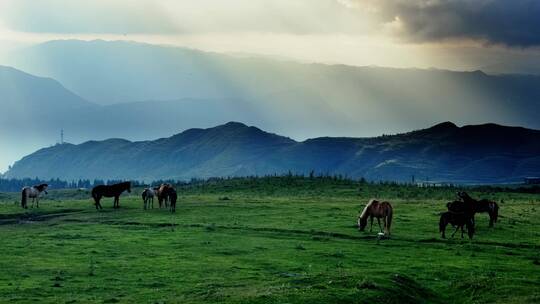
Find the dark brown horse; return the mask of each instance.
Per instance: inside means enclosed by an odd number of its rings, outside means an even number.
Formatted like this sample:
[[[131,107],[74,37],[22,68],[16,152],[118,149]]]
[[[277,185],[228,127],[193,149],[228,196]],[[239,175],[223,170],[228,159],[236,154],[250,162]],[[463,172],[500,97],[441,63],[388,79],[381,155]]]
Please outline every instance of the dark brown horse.
[[[496,202],[485,199],[478,200],[474,199],[465,192],[458,192],[457,195],[463,202],[472,206],[473,212],[473,222],[474,220],[474,213],[488,213],[490,218],[489,227],[493,227],[496,222],[497,223],[499,206]]]
[[[28,208],[27,204],[28,198],[32,198],[32,209],[35,201],[37,204],[37,208],[39,208],[39,195],[43,192],[48,195],[47,189],[49,184],[41,184],[39,185],[32,186],[30,187],[28,186],[23,188],[21,192],[21,207],[26,208],[24,209]]]
[[[92,196],[95,202],[96,209],[103,209],[100,203],[101,197],[114,197],[113,208],[119,208],[119,198],[121,194],[125,191],[131,192],[131,182],[124,182],[120,183],[111,185],[101,185],[97,186],[92,189]]]
[[[168,187],[166,191],[166,195],[169,201],[170,205],[170,212],[175,212],[176,210],[176,206],[177,198],[178,198],[176,190],[172,187]]]
[[[445,234],[446,226],[449,224],[456,228],[454,232],[451,237],[454,237],[455,233],[461,228],[461,238],[463,238],[464,226],[466,226],[469,238],[472,239],[473,235],[474,235],[475,229],[472,214],[465,212],[458,212],[448,211],[441,214],[439,225],[439,229],[442,238],[446,238]]]
[[[370,232],[372,231],[373,221],[373,217],[377,218],[380,230],[386,234],[390,235],[390,230],[392,221],[393,213],[393,209],[390,203],[385,201],[381,202],[372,198],[367,204],[358,218],[358,227],[360,231],[364,231],[367,224],[368,217],[371,221]],[[381,226],[380,220],[382,217],[384,224],[384,230]]]

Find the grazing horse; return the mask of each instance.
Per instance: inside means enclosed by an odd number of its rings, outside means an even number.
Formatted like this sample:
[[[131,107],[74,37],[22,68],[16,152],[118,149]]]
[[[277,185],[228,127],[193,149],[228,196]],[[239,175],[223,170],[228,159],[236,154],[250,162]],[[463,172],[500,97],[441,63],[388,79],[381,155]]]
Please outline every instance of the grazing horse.
[[[459,198],[461,198],[463,202],[472,206],[473,210],[473,222],[474,220],[474,213],[480,213],[487,212],[490,218],[489,227],[493,227],[494,223],[496,223],[498,218],[498,213],[499,207],[496,202],[485,199],[480,200],[476,200],[471,197],[465,192],[458,192],[457,194]]]
[[[464,231],[463,227],[466,226],[469,238],[472,239],[473,235],[475,231],[473,217],[469,213],[463,212],[458,212],[448,211],[441,214],[439,225],[439,229],[442,238],[446,238],[445,234],[446,226],[450,224],[457,229],[454,232],[451,237],[453,238],[458,229],[461,229],[461,238],[463,238]]]
[[[176,206],[177,198],[178,198],[176,190],[172,187],[169,187],[167,190],[167,197],[170,203],[170,212],[175,212],[176,210]]]
[[[143,192],[142,193],[142,197],[144,204],[144,208],[145,210],[150,208],[150,203],[151,201],[152,210],[154,207],[154,198],[156,194],[156,191],[152,188],[145,188]]]
[[[162,184],[157,188],[156,192],[158,199],[159,206],[161,209],[164,203],[165,208],[166,207],[168,207],[168,198],[167,194],[170,188],[172,188],[172,185],[167,183],[166,184]]]
[[[21,207],[27,209],[27,204],[28,198],[32,198],[32,209],[34,205],[34,201],[36,202],[37,206],[38,209],[39,207],[39,195],[43,192],[48,195],[47,189],[49,184],[39,184],[41,185],[30,186],[32,187],[27,186],[23,188],[22,187],[21,198]]]
[[[380,219],[383,217],[385,234],[390,235],[390,231],[393,213],[393,209],[390,203],[385,201],[381,202],[372,198],[367,204],[358,218],[358,227],[360,231],[364,231],[367,224],[368,216],[371,221],[370,233],[372,231],[373,221],[373,217],[377,218],[379,226],[381,232],[383,232],[383,228],[381,226]]]
[[[92,189],[92,196],[95,202],[96,209],[103,209],[100,203],[101,197],[114,197],[113,208],[119,208],[119,196],[125,191],[131,192],[131,182],[125,182],[111,185],[101,185],[97,186]]]

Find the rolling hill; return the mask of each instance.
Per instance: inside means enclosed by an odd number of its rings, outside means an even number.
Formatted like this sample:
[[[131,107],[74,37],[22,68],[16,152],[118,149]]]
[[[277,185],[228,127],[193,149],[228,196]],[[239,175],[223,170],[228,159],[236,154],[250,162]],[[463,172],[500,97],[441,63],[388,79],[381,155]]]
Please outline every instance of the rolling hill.
[[[67,139],[77,143],[91,139],[105,139],[109,137],[126,137],[132,140],[138,140],[162,136],[194,126],[204,127],[224,123],[229,120],[246,120],[248,116],[240,111],[239,107],[243,107],[243,103],[220,99],[211,100],[193,99],[185,99],[162,101],[149,101],[101,105],[93,103],[67,89],[55,79],[35,76],[11,67],[0,66],[0,138],[3,156],[0,160],[0,172],[22,156],[30,153],[41,147],[49,145],[58,141],[60,130],[64,128]],[[257,120],[257,115],[252,115],[248,121]]]
[[[0,172],[4,170],[17,159],[41,147],[48,146],[58,141],[60,129],[64,129],[68,141],[78,144],[91,139],[98,140],[115,137],[136,141],[167,136],[192,127],[206,128],[232,121],[239,121],[299,140],[321,136],[372,136],[384,133],[393,134],[425,127],[441,121],[452,121],[460,125],[479,124],[489,122],[540,129],[537,113],[540,109],[540,76],[522,75],[488,75],[480,71],[464,72],[298,63],[261,57],[238,57],[183,48],[118,41],[93,41],[59,40],[33,45],[4,57],[2,61],[39,77],[8,67],[0,67],[0,140],[4,154],[0,161]]]
[[[407,133],[369,138],[315,138],[300,142],[236,122],[229,123],[208,129],[190,129],[171,137],[148,141],[133,142],[122,139],[110,139],[102,141],[90,141],[78,145],[64,144],[42,149],[19,160],[4,176],[10,178],[30,177],[70,179],[135,179],[139,180],[204,178],[215,177],[279,174],[290,172],[308,174],[311,170],[324,174],[340,174],[355,178],[364,177],[370,180],[410,181],[413,175],[419,180],[425,180],[461,183],[465,182],[492,183],[521,181],[524,176],[540,175],[540,131],[492,124],[474,125],[459,127],[449,122],[439,124],[429,128]]]

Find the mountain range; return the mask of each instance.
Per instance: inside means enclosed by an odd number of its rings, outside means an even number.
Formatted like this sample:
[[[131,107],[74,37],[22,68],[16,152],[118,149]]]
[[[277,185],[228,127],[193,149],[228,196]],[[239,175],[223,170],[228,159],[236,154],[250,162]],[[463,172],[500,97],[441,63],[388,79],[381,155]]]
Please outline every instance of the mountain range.
[[[310,139],[300,142],[236,122],[230,122],[216,127],[204,129],[190,129],[170,137],[149,141],[130,141],[122,139],[110,139],[102,141],[90,141],[77,145],[65,143],[42,149],[25,157],[16,163],[4,176],[8,178],[36,177],[45,178],[58,178],[66,180],[89,179],[134,179],[138,180],[177,179],[282,174],[289,172],[307,174],[312,171],[319,174],[338,174],[355,178],[363,177],[370,180],[410,181],[413,176],[418,180],[441,181],[455,183],[497,183],[521,181],[523,177],[540,175],[540,131],[516,127],[510,127],[493,124],[473,125],[459,127],[449,121],[429,128],[401,134],[367,138],[325,137]]]
[[[17,50],[0,58],[5,67],[0,66],[0,140],[2,144],[0,172],[22,156],[57,142],[62,128],[67,140],[74,143],[111,138],[123,138],[133,141],[162,137],[193,127],[206,128],[232,121],[239,121],[299,140],[322,136],[373,136],[384,133],[391,134],[417,129],[443,121],[451,121],[463,125],[493,122],[504,125],[518,125],[536,129],[540,128],[536,113],[540,110],[540,76],[526,75],[489,75],[480,71],[464,72],[316,64],[301,63],[257,56],[233,56],[184,48],[122,41],[100,41],[58,40],[38,44]]]

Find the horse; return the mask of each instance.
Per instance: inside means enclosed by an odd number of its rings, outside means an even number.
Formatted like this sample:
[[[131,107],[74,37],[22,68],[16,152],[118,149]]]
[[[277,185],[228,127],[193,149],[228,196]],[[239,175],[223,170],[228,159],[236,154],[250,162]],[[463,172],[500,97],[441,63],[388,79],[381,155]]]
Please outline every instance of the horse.
[[[131,192],[131,182],[123,182],[118,184],[108,185],[100,185],[93,188],[91,194],[95,202],[96,209],[103,209],[100,203],[101,197],[114,197],[113,209],[119,208],[119,196],[125,191]]]
[[[373,221],[373,217],[377,218],[379,226],[381,232],[383,232],[383,228],[381,226],[380,219],[383,218],[384,222],[384,226],[385,234],[390,235],[390,230],[392,221],[393,213],[393,209],[390,203],[385,201],[380,202],[379,200],[371,199],[365,207],[358,218],[358,227],[360,231],[364,231],[367,224],[368,216],[371,221],[370,232],[372,231]]]
[[[49,184],[41,184],[39,185],[35,185],[30,187],[28,186],[22,188],[21,195],[21,207],[26,209],[28,208],[27,204],[28,198],[32,198],[32,209],[34,206],[34,201],[36,202],[37,206],[38,209],[39,207],[39,195],[43,192],[48,195],[47,189]]]
[[[475,213],[482,213],[487,212],[490,218],[489,227],[493,227],[496,222],[497,223],[499,206],[496,202],[485,199],[477,200],[474,199],[465,192],[458,192],[457,195],[463,202],[471,205]],[[473,220],[474,222],[474,217]]]
[[[471,216],[474,217],[474,213],[475,213],[473,205],[462,201],[451,201],[453,202],[448,202],[446,205],[449,212],[456,213],[466,213]]]
[[[165,207],[168,207],[168,199],[167,192],[168,194],[168,189],[172,188],[172,185],[167,183],[166,184],[162,184],[157,188],[156,192],[158,199],[159,206],[161,209],[164,203]]]
[[[176,202],[178,197],[175,189],[171,187],[169,187],[167,191],[167,197],[170,203],[170,212],[175,212],[176,210]]]
[[[470,213],[462,212],[458,212],[449,211],[441,213],[439,225],[439,230],[442,238],[446,238],[445,234],[446,226],[449,224],[456,228],[454,232],[451,237],[453,238],[458,229],[461,229],[461,238],[463,238],[464,231],[463,227],[466,226],[469,238],[472,239],[475,231],[474,223],[473,218]]]
[[[142,193],[142,198],[144,203],[144,207],[143,207],[145,210],[150,208],[150,201],[152,205],[152,210],[154,207],[154,198],[156,194],[156,191],[152,188],[145,188],[143,192]]]

